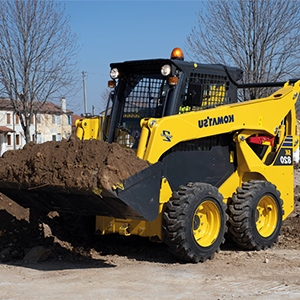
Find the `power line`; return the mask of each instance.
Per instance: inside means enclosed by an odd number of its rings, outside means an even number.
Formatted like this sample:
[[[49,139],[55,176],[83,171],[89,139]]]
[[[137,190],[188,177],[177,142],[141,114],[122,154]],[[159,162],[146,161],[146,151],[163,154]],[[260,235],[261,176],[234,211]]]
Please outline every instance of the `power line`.
[[[86,72],[86,74],[98,75],[99,76],[104,76],[108,77],[110,75],[106,74],[98,73],[90,72]]]

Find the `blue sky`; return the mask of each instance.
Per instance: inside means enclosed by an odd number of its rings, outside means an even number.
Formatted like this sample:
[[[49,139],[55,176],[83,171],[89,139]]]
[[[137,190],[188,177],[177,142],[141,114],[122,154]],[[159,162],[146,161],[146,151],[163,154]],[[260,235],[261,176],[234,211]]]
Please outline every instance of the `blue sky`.
[[[104,108],[101,94],[107,87],[109,78],[110,63],[130,60],[154,58],[169,58],[173,47],[179,47],[184,50],[187,36],[197,21],[196,13],[201,9],[201,1],[104,1],[69,1],[61,1],[66,7],[66,13],[70,15],[72,31],[78,35],[82,49],[78,57],[79,63],[78,68],[81,76],[82,71],[86,72],[87,111],[91,113],[93,104],[97,115]],[[68,109],[73,110],[76,115],[84,112],[83,90],[81,89],[73,99],[67,99]]]

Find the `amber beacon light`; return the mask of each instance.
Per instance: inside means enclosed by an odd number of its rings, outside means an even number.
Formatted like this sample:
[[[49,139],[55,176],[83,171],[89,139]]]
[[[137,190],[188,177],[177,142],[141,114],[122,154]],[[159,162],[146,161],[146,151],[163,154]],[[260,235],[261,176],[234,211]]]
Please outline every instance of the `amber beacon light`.
[[[171,54],[171,59],[173,59],[184,60],[184,56],[182,51],[181,49],[176,47],[177,48],[174,48]]]

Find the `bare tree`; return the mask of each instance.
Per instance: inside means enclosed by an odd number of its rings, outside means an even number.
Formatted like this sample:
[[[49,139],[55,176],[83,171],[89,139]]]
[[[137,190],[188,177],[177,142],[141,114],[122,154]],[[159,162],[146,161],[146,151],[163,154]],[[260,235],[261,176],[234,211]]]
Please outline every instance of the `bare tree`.
[[[78,52],[77,36],[71,33],[69,22],[69,18],[65,16],[64,11],[60,4],[50,0],[46,1],[42,0],[0,0],[1,9],[0,12],[0,89],[3,95],[10,99],[15,112],[19,117],[21,125],[24,131],[26,143],[30,141],[30,123],[31,119],[41,108],[45,102],[56,97],[67,94],[73,86],[76,74],[76,56]]]
[[[218,63],[237,66],[244,70],[243,82],[249,83],[256,82],[272,82],[294,78],[300,75],[299,61],[300,49],[300,19],[298,15],[300,8],[300,1],[286,0],[208,0],[203,2],[203,9],[197,13],[198,21],[187,38],[187,53],[191,58],[208,63]],[[253,89],[244,91],[242,100],[264,97],[269,91],[265,89]]]
[[[109,100],[109,96],[111,92],[111,89],[107,88],[103,90],[100,95],[101,99],[101,105],[102,109],[106,109],[107,105],[107,103]]]

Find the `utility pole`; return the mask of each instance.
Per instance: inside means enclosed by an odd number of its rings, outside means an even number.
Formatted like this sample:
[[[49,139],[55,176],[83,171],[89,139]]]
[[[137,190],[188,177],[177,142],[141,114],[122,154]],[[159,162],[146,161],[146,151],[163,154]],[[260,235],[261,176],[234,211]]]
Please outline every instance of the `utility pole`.
[[[85,79],[85,71],[82,72],[83,78],[83,84],[84,100],[84,113],[86,116],[87,112],[87,108],[86,95]]]

